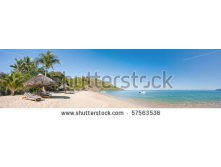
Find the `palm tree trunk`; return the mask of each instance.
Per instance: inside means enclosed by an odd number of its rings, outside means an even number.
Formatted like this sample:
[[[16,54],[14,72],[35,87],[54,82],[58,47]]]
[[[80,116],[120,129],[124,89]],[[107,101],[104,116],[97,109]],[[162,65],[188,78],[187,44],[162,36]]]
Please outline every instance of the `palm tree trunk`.
[[[45,87],[43,85],[42,90],[45,94],[46,92]]]
[[[11,90],[11,95],[14,96],[15,94],[15,90]]]

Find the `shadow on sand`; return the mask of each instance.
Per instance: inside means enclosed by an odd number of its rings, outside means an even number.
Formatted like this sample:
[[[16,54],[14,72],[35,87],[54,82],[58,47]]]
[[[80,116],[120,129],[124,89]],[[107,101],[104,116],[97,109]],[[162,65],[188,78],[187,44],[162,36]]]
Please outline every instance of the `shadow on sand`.
[[[55,99],[70,99],[70,97],[68,96],[53,96],[50,98]]]

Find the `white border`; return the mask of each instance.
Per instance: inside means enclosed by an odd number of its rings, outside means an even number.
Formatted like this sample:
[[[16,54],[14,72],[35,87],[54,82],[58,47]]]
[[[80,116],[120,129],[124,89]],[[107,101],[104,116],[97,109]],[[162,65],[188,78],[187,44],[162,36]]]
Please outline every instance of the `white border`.
[[[221,167],[220,159],[221,141],[220,129],[221,125],[220,116],[220,109],[162,109],[162,116],[156,117],[63,117],[54,109],[0,109],[0,166],[7,167],[46,167],[50,166],[74,167],[131,167],[145,167],[149,166],[154,167]],[[131,49],[135,48],[152,49],[156,48],[160,49],[167,48],[179,49],[183,48],[192,49],[221,49],[221,42],[220,1],[216,0],[187,0],[183,1],[175,0],[158,0],[154,1],[148,0],[114,0],[110,1],[100,0],[62,0],[40,0],[36,1],[24,0],[0,0],[0,49],[36,49],[63,49],[68,48],[72,49],[103,48],[120,49],[124,48]]]

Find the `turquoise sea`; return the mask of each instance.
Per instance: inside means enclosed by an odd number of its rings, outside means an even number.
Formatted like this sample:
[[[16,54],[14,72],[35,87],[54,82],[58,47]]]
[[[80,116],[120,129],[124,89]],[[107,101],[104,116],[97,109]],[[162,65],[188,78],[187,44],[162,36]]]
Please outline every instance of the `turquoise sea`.
[[[102,91],[102,94],[103,93],[120,98],[128,99],[139,100],[143,102],[150,102],[164,104],[175,105],[180,106],[178,105],[187,106],[194,106],[199,107],[201,106],[206,107],[208,104],[208,107],[221,107],[221,91],[211,90],[205,90],[201,91],[197,90],[148,90],[142,93],[138,93],[141,91],[137,90],[125,90],[123,91]]]

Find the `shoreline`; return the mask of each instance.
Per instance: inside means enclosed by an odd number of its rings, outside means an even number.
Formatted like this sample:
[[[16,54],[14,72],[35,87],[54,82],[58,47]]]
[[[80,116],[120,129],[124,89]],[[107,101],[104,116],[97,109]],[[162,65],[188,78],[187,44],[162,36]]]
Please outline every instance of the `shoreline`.
[[[117,99],[127,101],[135,104],[140,106],[140,108],[221,108],[221,103],[213,103],[213,104],[208,102],[208,103],[176,103],[156,102],[140,99],[133,99],[121,97],[117,97],[109,94],[103,94],[106,96],[113,97]]]
[[[128,99],[124,98],[116,97],[108,94],[104,94],[99,92],[87,91],[80,91],[73,94],[57,93],[53,93],[53,94],[52,98],[47,98],[42,101],[38,102],[22,99],[23,95],[7,96],[0,96],[0,108],[221,108],[221,104],[204,103],[200,104],[199,103],[179,104],[173,104],[157,102],[153,102],[145,100]]]
[[[221,101],[219,102],[186,102],[180,103],[176,102],[172,103],[160,101],[152,101],[147,99],[129,98],[121,96],[122,97],[118,97],[115,95],[103,93],[101,93],[107,96],[116,98],[117,99],[122,100],[131,101],[131,102],[141,106],[152,108],[221,108]]]

